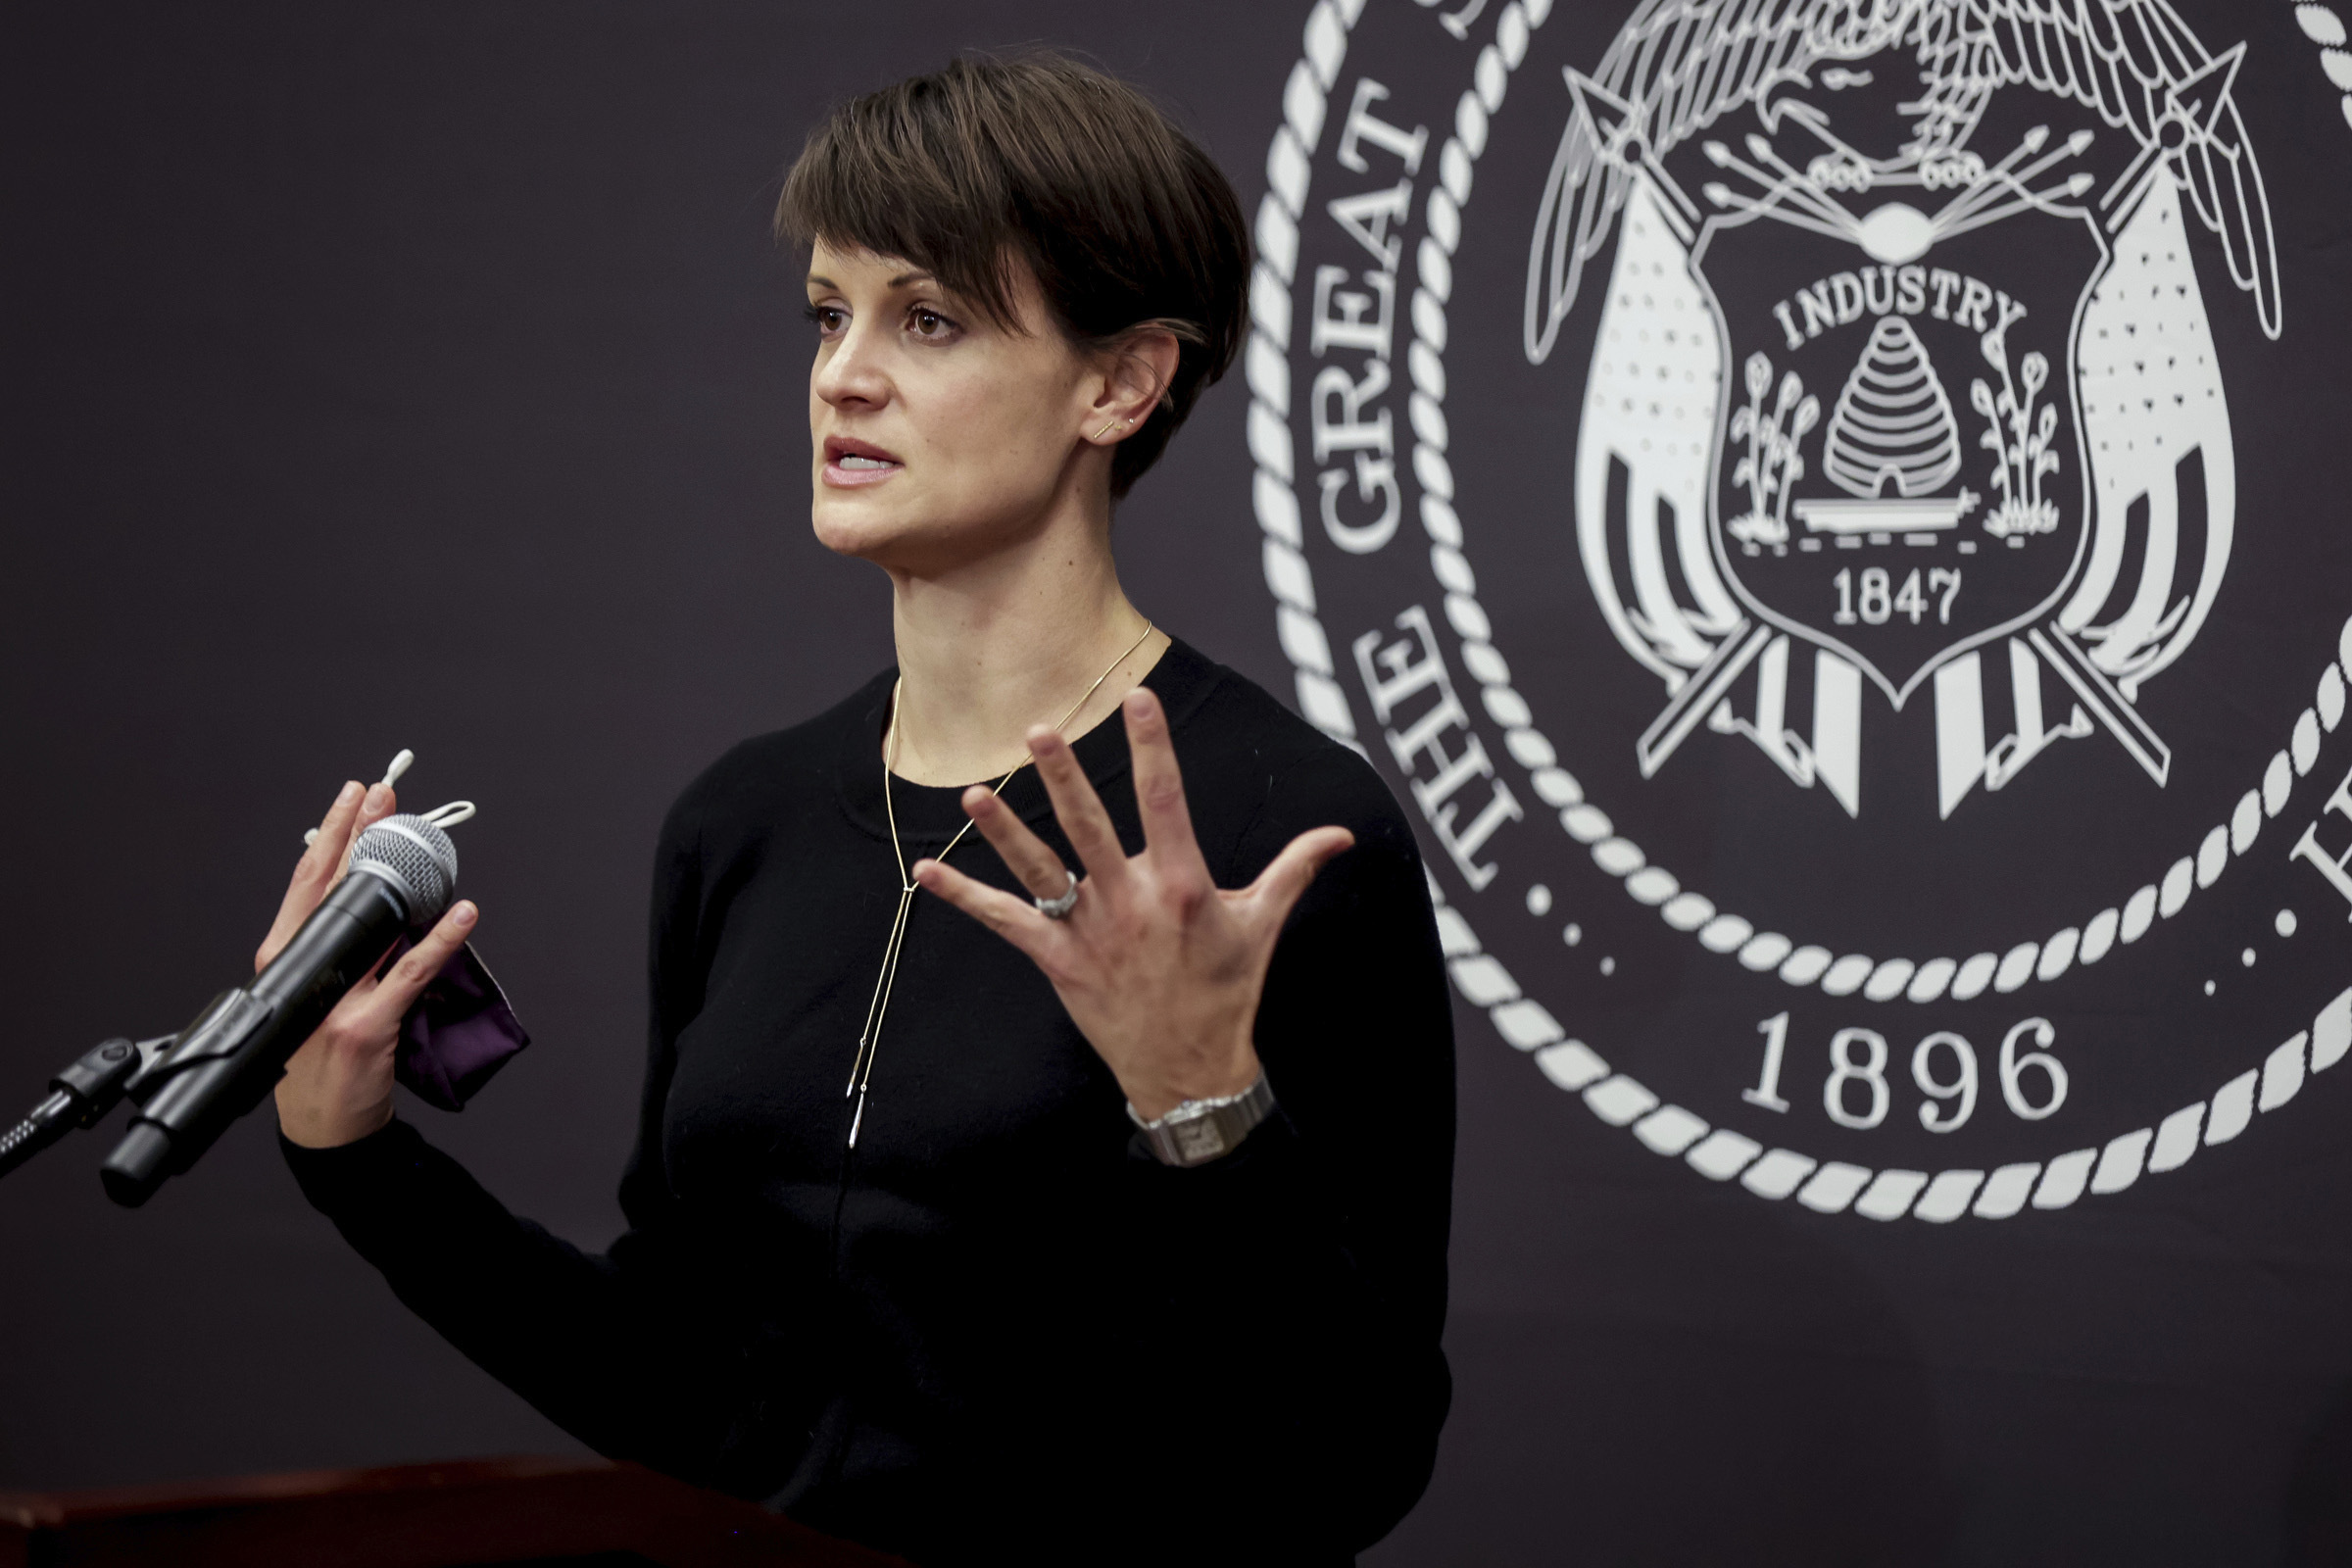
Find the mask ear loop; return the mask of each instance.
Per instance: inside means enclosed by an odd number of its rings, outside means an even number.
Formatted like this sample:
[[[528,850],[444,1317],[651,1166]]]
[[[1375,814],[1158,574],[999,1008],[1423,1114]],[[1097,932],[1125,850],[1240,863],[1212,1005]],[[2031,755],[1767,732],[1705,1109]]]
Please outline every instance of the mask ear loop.
[[[445,830],[472,819],[478,813],[475,804],[469,801],[456,801],[444,805],[421,814],[421,819]]]
[[[416,759],[413,750],[404,748],[392,759],[380,783],[387,787],[395,785],[414,763]],[[318,828],[313,827],[305,830],[304,841],[306,848],[315,843],[318,835]],[[470,803],[452,803],[466,805],[466,816],[456,818],[461,821],[473,815]],[[440,809],[446,810],[451,808],[446,807]]]

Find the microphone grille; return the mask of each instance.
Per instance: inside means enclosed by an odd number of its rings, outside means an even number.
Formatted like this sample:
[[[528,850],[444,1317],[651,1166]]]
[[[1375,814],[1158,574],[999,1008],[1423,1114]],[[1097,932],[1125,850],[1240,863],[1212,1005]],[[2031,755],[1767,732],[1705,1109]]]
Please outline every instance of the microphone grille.
[[[428,924],[438,919],[452,901],[458,866],[456,851],[448,835],[438,826],[420,816],[403,813],[384,818],[364,831],[353,848],[353,869],[364,869],[385,878],[406,893],[410,918],[416,925]]]

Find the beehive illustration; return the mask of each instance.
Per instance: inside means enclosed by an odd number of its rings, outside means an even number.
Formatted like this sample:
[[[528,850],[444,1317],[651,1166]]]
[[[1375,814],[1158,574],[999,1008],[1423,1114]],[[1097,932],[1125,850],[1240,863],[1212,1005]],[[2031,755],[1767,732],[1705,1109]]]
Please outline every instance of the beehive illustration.
[[[1838,398],[1825,437],[1824,470],[1839,487],[1859,498],[1896,497],[1907,499],[1930,497],[1956,476],[1962,465],[1960,436],[1954,411],[1921,341],[1905,318],[1882,317]]]

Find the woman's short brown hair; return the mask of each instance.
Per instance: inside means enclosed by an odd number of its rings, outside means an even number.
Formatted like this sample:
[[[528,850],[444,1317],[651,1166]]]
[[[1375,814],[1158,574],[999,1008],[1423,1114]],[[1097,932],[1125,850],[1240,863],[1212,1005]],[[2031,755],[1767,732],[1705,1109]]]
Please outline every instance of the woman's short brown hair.
[[[1169,326],[1179,337],[1180,361],[1162,403],[1115,454],[1110,491],[1118,497],[1156,460],[1201,390],[1229,368],[1245,330],[1250,239],[1239,200],[1208,155],[1135,87],[1069,57],[1042,52],[1009,59],[970,57],[849,102],[815,129],[786,178],[775,220],[780,237],[906,259],[1004,325],[1013,324],[1011,262],[1026,263],[1062,330],[1079,343],[1105,346],[1142,323]]]

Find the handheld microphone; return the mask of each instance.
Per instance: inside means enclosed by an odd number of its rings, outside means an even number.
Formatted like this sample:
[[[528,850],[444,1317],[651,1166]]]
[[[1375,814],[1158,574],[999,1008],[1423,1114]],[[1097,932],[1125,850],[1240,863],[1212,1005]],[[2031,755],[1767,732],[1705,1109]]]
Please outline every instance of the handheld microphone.
[[[128,1088],[142,1107],[100,1172],[107,1194],[119,1204],[135,1208],[152,1196],[169,1176],[185,1173],[229,1124],[256,1106],[279,1079],[286,1061],[349,991],[377,964],[404,930],[419,932],[437,921],[452,901],[457,870],[456,849],[438,824],[421,816],[399,813],[368,827],[354,845],[349,871],[252,983],[220,993]]]

